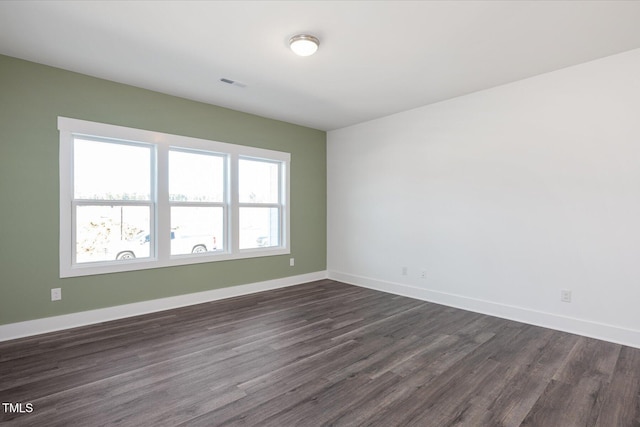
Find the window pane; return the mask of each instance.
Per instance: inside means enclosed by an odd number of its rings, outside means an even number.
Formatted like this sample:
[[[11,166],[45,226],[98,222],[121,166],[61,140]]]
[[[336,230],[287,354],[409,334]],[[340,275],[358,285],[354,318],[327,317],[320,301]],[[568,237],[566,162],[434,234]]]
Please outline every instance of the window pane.
[[[224,235],[223,234],[223,209],[220,207],[171,207],[171,255],[176,255],[209,252],[219,250],[223,250]]]
[[[274,162],[270,162],[254,160],[239,159],[239,197],[241,203],[279,203],[279,164]]]
[[[220,156],[178,151],[169,151],[169,189],[171,201],[223,202],[224,193],[224,158]]]
[[[150,254],[149,234],[150,226],[150,208],[146,206],[77,206],[76,211],[76,262],[81,263],[114,260],[123,260],[137,258],[148,258]]]
[[[240,249],[279,246],[279,227],[280,221],[278,208],[240,208],[240,216],[239,220],[240,226],[240,239],[239,243]]]
[[[150,171],[151,159],[151,148],[117,143],[102,142],[76,138],[74,142],[74,199],[123,200],[150,200],[151,190],[151,175]]]

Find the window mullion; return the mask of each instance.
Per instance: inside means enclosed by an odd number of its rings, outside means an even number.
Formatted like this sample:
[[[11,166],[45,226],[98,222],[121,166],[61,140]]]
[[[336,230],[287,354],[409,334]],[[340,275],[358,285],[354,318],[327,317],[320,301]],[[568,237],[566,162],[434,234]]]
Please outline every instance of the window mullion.
[[[280,209],[282,208],[282,204],[278,203],[238,203],[239,207],[248,208],[276,208]]]
[[[169,201],[169,205],[172,207],[220,207],[224,208],[227,204],[220,202],[194,202],[174,201]]]
[[[171,246],[170,233],[171,222],[170,213],[169,190],[169,176],[168,166],[169,150],[167,146],[162,145],[158,145],[156,153],[156,170],[155,179],[156,195],[156,211],[155,240],[156,256],[158,260],[165,261],[170,259],[170,244]]]
[[[73,206],[138,206],[153,206],[153,202],[144,200],[114,200],[92,199],[76,199],[72,201]]]
[[[279,234],[279,243],[289,249],[290,244],[289,237],[290,230],[289,226],[290,222],[288,208],[289,204],[288,197],[290,189],[289,187],[288,172],[288,164],[284,163],[280,163],[279,166],[279,202],[280,206],[279,219],[280,223]]]
[[[230,237],[229,246],[230,253],[236,253],[239,249],[239,240],[240,236],[239,227],[239,216],[240,212],[239,193],[239,160],[240,156],[236,153],[232,153],[230,156],[230,169],[228,175],[230,179],[229,186],[230,213],[229,224],[229,233]]]

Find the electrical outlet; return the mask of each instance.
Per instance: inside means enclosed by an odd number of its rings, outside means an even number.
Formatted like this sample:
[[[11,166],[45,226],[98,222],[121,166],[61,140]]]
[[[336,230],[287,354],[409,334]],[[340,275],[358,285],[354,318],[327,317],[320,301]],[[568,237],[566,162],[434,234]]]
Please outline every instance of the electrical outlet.
[[[52,288],[51,291],[51,301],[57,301],[62,299],[61,292],[61,288]]]
[[[290,258],[290,267],[293,267],[295,265],[295,261],[294,258]]]
[[[569,290],[561,290],[561,293],[560,298],[561,302],[570,303],[572,298],[571,291]]]
[[[426,279],[427,274],[426,270],[422,270],[420,276],[421,279]]]
[[[404,276],[407,276],[408,274],[408,267],[404,266],[403,268],[402,266],[402,273],[400,273]]]

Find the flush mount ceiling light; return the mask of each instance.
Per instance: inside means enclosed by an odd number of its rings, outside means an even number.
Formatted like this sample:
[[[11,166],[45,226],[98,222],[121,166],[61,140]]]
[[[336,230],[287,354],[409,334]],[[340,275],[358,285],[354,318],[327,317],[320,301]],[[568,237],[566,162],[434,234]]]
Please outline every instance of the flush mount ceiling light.
[[[314,54],[317,50],[319,46],[319,40],[315,37],[310,35],[302,34],[293,36],[289,41],[289,44],[292,51],[296,54],[300,56],[309,56]]]

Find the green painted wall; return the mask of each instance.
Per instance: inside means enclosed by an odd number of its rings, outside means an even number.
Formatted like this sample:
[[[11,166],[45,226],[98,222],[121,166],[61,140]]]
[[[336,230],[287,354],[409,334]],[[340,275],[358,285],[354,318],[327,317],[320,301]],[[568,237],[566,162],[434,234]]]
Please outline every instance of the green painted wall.
[[[326,270],[326,132],[320,131],[120,84],[0,55],[0,324],[4,324],[273,279]],[[62,116],[283,151],[291,153],[291,247],[296,267],[289,267],[289,256],[277,256],[64,279],[59,278],[59,219],[58,156],[59,140],[57,116]],[[50,302],[50,288],[62,287],[63,300]]]

